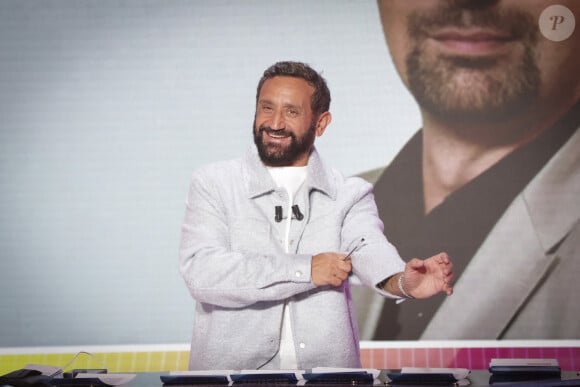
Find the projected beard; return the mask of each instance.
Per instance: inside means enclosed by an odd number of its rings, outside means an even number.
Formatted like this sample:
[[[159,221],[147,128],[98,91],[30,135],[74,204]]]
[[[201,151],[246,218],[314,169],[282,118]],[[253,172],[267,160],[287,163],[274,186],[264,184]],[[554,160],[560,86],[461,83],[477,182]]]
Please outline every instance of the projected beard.
[[[421,107],[432,114],[447,119],[475,122],[496,122],[519,114],[539,94],[540,82],[540,72],[534,57],[534,48],[538,41],[537,26],[534,20],[530,16],[516,10],[508,10],[500,11],[482,6],[466,9],[462,9],[455,3],[447,4],[428,14],[412,13],[409,18],[409,35],[411,39],[412,49],[406,59],[409,87]],[[446,55],[429,52],[425,43],[428,31],[445,26],[470,27],[489,27],[499,31],[505,31],[513,39],[521,42],[519,55],[514,51],[509,58],[497,57],[473,57]]]
[[[269,127],[263,125],[258,128],[253,130],[254,143],[256,144],[260,158],[265,165],[277,167],[284,166],[289,166],[302,155],[310,152],[315,140],[316,134],[316,120],[313,120],[305,134],[301,137],[297,137],[294,133],[285,129],[275,130]],[[271,143],[264,139],[264,133],[273,133],[279,136],[284,135],[290,137],[290,144],[284,147],[277,143]],[[254,128],[256,128],[256,123],[254,119]]]

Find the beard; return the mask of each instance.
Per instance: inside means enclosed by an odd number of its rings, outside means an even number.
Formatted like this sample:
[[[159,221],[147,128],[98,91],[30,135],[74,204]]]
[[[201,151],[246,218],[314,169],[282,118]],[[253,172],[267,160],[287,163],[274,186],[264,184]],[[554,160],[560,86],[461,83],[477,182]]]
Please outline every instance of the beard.
[[[301,156],[310,153],[316,137],[316,122],[312,121],[307,131],[302,137],[298,137],[293,133],[285,129],[275,130],[270,127],[262,125],[258,129],[254,119],[253,132],[254,142],[257,147],[260,158],[265,165],[274,167],[291,166]],[[287,146],[283,146],[277,143],[269,143],[263,139],[265,132],[274,133],[278,135],[284,135],[289,137],[290,142]]]
[[[411,38],[412,48],[406,59],[410,91],[424,110],[434,115],[447,120],[475,122],[497,122],[518,115],[529,106],[539,94],[540,84],[540,72],[534,56],[534,48],[538,41],[536,22],[529,16],[516,10],[506,10],[500,11],[483,6],[477,7],[467,5],[463,9],[456,5],[448,4],[427,15],[414,13],[409,18],[409,34]],[[514,39],[522,42],[523,48],[511,53],[509,58],[493,57],[473,57],[430,53],[425,42],[428,30],[443,26],[472,27],[491,27],[497,30],[506,31]]]

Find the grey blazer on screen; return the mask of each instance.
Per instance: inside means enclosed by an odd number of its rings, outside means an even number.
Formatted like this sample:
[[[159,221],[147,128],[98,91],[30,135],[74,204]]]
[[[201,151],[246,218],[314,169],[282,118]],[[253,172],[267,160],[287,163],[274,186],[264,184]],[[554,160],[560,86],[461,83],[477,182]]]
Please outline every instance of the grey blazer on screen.
[[[580,131],[576,130],[572,136],[513,201],[486,238],[454,286],[454,295],[447,297],[423,333],[420,339],[467,339],[580,339],[580,220]],[[371,339],[384,302],[388,302],[362,289],[355,289],[354,300],[357,310],[362,340]]]

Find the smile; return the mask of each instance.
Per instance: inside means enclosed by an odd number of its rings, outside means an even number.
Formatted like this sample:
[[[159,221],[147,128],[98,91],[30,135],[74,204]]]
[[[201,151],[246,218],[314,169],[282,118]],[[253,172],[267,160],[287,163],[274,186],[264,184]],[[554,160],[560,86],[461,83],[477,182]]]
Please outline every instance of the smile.
[[[270,129],[272,128],[265,128],[261,130],[263,132],[270,138],[278,140],[285,139],[291,137],[292,137],[292,133],[288,131],[286,129],[274,130]]]
[[[283,133],[271,132],[267,132],[268,136],[272,137],[273,138],[285,138],[290,136],[288,135]]]

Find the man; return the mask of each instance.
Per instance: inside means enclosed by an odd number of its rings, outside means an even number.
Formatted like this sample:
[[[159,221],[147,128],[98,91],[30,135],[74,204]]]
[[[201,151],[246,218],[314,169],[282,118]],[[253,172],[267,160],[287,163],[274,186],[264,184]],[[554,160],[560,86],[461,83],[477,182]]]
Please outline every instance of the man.
[[[266,70],[258,85],[253,132],[256,147],[240,159],[212,164],[194,172],[188,194],[180,250],[180,271],[196,303],[196,309],[190,360],[190,369],[305,369],[319,366],[360,367],[357,324],[351,308],[350,281],[360,281],[387,298],[424,298],[440,292],[451,294],[452,265],[447,255],[442,253],[425,260],[414,259],[405,265],[383,234],[373,197],[371,185],[358,178],[345,178],[321,160],[314,146],[315,138],[322,135],[331,121],[330,94],[324,79],[307,65],[295,62],[280,62]]]
[[[423,301],[393,306],[375,299],[364,304],[369,308],[359,318],[368,322],[366,334],[373,332],[376,339],[580,339],[580,309],[573,295],[580,293],[580,135],[577,129],[580,122],[579,96],[580,92],[580,34],[574,29],[574,17],[580,17],[580,1],[558,1],[559,7],[549,7],[553,1],[423,1],[387,0],[378,2],[385,35],[397,72],[420,106],[423,128],[410,140],[376,182],[375,191],[380,218],[385,222],[385,233],[403,256],[427,256],[443,246],[453,258],[456,281],[454,297],[447,299],[436,297]],[[569,38],[562,40],[553,35],[572,33]]]

